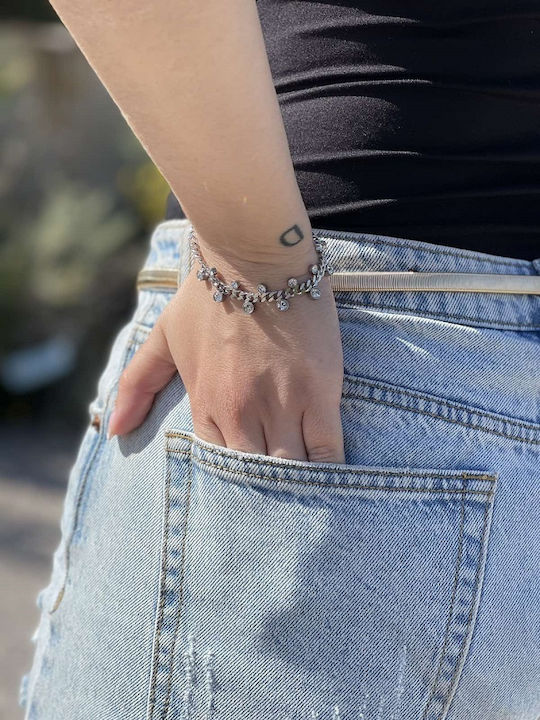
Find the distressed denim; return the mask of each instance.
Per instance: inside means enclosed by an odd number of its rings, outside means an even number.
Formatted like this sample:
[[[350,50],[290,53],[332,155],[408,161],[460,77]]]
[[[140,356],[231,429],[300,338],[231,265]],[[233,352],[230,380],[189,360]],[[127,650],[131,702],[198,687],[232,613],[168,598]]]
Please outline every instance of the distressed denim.
[[[235,451],[203,441],[194,434],[188,396],[178,374],[159,394],[146,421],[128,436],[106,440],[106,428],[121,372],[150,331],[175,290],[141,290],[132,320],[118,333],[89,412],[88,425],[70,475],[51,578],[37,598],[41,612],[32,667],[21,682],[20,699],[29,720],[537,720],[540,715],[540,296],[437,291],[335,292],[345,357],[341,406],[346,464],[313,463]],[[398,238],[315,229],[326,241],[335,270],[406,270],[540,274],[540,259],[531,262]],[[169,220],[155,226],[145,268],[178,268],[180,283],[189,269],[188,220]]]

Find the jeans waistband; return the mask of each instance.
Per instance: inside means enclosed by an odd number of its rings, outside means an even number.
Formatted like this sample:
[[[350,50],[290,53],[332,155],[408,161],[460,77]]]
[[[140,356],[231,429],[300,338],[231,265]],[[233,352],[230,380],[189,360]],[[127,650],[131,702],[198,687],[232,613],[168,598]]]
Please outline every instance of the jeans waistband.
[[[530,261],[500,256],[402,238],[320,228],[313,228],[313,233],[327,241],[328,255],[336,273],[359,272],[473,273],[512,276],[540,276],[540,258]],[[491,292],[404,290],[390,290],[382,286],[378,289],[360,290],[334,290],[336,305],[345,308],[365,308],[416,315],[468,325],[526,331],[540,330],[540,295]],[[192,263],[189,242],[190,221],[186,218],[161,221],[156,225],[151,235],[150,250],[143,267],[143,271],[174,271],[179,284],[189,271]],[[141,291],[153,290],[150,282]]]

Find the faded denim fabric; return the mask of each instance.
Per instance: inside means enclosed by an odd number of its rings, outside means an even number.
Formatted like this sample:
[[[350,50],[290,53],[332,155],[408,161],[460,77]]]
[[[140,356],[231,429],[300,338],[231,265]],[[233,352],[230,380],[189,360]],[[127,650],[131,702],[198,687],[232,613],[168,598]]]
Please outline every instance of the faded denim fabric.
[[[188,396],[178,375],[158,396],[145,423],[127,436],[106,441],[106,428],[119,376],[171,298],[173,291],[141,290],[133,318],[117,337],[89,412],[89,423],[70,477],[50,584],[37,596],[41,613],[32,668],[20,684],[26,720],[537,720],[540,715],[540,296],[413,291],[335,292],[343,342],[345,375],[341,406],[347,464],[312,463],[233,451],[203,441],[194,435]],[[531,262],[397,238],[315,229],[327,242],[335,270],[408,270],[540,274],[540,259]],[[188,220],[169,220],[155,226],[145,268],[178,267],[180,282],[189,269]]]

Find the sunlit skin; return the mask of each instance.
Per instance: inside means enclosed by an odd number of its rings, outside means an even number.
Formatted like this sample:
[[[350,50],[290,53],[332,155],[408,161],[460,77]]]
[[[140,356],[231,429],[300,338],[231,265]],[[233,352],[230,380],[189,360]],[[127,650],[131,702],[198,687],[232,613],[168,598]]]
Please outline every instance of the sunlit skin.
[[[262,281],[270,289],[284,288],[289,277],[307,278],[309,265],[317,261],[309,219],[297,183],[268,60],[255,0],[156,0],[150,3],[139,0],[55,0],[51,3],[155,164],[168,182],[197,231],[201,248],[208,262],[217,267],[225,280],[238,279],[250,290]],[[195,433],[202,439],[239,450],[292,458],[334,462],[345,462],[339,407],[343,380],[343,360],[338,316],[328,276],[322,279],[320,300],[305,295],[294,298],[286,312],[263,306],[247,316],[237,302],[214,303],[210,286],[191,275],[187,278],[120,379],[115,410],[108,427],[110,436],[126,434],[142,423],[157,393],[178,371],[189,394]]]

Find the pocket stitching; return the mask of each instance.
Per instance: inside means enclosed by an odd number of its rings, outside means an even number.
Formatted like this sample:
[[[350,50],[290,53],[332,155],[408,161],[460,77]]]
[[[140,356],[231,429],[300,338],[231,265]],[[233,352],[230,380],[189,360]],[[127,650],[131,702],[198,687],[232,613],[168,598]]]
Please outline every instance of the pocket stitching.
[[[165,600],[167,592],[168,552],[170,525],[170,511],[171,465],[169,455],[166,448],[166,460],[167,466],[164,529],[162,548],[162,561],[160,571],[160,589],[159,612],[155,630],[156,644],[153,652],[151,682],[149,690],[149,696],[147,718],[152,720],[156,706],[156,694],[160,661],[161,641],[160,643],[164,618]],[[181,622],[184,585],[184,577],[189,516],[191,496],[192,475],[192,465],[190,462],[190,471],[188,477],[186,492],[186,505],[183,522],[181,549],[182,554],[180,578],[178,584],[178,603],[172,636],[172,645],[169,651],[170,655],[165,696],[161,713],[161,719],[167,719],[169,712],[172,683],[174,671],[174,656],[179,627]],[[187,451],[185,454],[190,455]]]
[[[434,683],[422,720],[426,720],[430,705],[435,705],[433,720],[443,719],[448,711],[452,697],[457,687],[470,641],[470,635],[474,618],[476,617],[481,589],[481,582],[482,571],[485,564],[486,549],[489,538],[488,520],[493,501],[489,498],[485,500],[482,531],[480,535],[480,549],[476,557],[476,566],[473,591],[472,589],[469,611],[461,642],[458,658],[455,662],[452,675],[448,682],[448,688],[445,694],[435,701],[434,698],[437,687]],[[444,660],[444,653],[440,662],[440,668]],[[450,624],[453,619],[450,615]]]
[[[263,475],[238,469],[232,469],[224,465],[210,462],[194,456],[189,451],[167,450],[171,453],[190,455],[193,462],[224,470],[234,475],[270,481],[313,486],[320,486],[330,489],[345,490],[349,489],[382,490],[424,493],[455,494],[467,495],[471,494],[489,496],[493,495],[493,490],[454,489],[413,487],[407,486],[398,486],[366,485],[358,483],[336,484],[314,481],[302,480],[298,478],[287,479],[273,478]],[[394,473],[399,477],[421,477],[421,474]],[[448,475],[440,475],[445,478],[468,479],[463,475],[452,476]],[[480,479],[494,484],[496,476],[495,475]],[[348,470],[343,472],[350,473],[354,470]],[[260,462],[249,460],[246,462]],[[298,470],[310,469],[306,467]],[[357,471],[361,474],[366,471]],[[430,475],[424,477],[434,477]]]
[[[449,606],[447,622],[445,630],[444,640],[437,669],[426,704],[422,719],[425,720],[434,696],[442,667],[444,659],[450,631],[451,623],[454,616],[454,609],[460,572],[462,561],[464,533],[465,507],[465,499],[463,494],[460,505],[460,522],[458,559],[456,564],[451,601]]]
[[[385,405],[391,407],[405,411],[421,414],[449,423],[458,425],[463,427],[467,427],[500,437],[532,445],[540,445],[540,440],[524,438],[517,435],[512,435],[488,428],[480,424],[475,424],[457,420],[443,416],[434,412],[412,408],[389,401],[371,397],[364,397],[352,395],[348,396],[343,396],[355,401],[362,402],[362,401]]]
[[[461,494],[460,509],[459,548],[455,571],[453,587],[444,634],[442,648],[434,679],[431,684],[422,719],[440,720],[444,717],[457,686],[470,642],[471,627],[477,612],[482,573],[485,562],[487,541],[489,537],[488,522],[499,473],[476,475],[464,471],[461,475],[442,474],[441,477],[461,479],[465,479],[465,488],[460,490],[405,488],[375,486],[366,489],[397,490],[410,490],[416,492],[452,492]],[[193,453],[193,447],[198,444],[198,439],[191,434],[170,431],[165,433],[166,437],[181,437],[189,442],[189,450],[166,447],[166,456],[180,454],[190,458],[190,466],[186,496],[186,510],[184,516],[182,546],[182,571],[179,590],[180,596],[177,612],[173,637],[173,646],[168,672],[168,684],[162,716],[167,719],[170,706],[170,691],[174,668],[174,648],[180,622],[185,572],[185,550],[188,528],[191,487],[193,480],[193,463],[199,462],[211,467],[222,468],[236,474],[265,479],[276,480],[265,476],[231,469],[197,457]],[[484,505],[482,529],[480,533],[468,534],[481,546],[477,553],[472,590],[468,591],[467,584],[460,592],[466,533],[466,508],[471,506],[466,501],[466,495],[484,495],[479,501]],[[455,617],[456,600],[463,592],[467,592],[469,609],[466,623],[461,633],[459,652],[457,659],[452,665],[451,674],[448,680],[439,678],[444,664],[447,659],[451,633],[460,628]],[[480,492],[467,487],[467,480],[483,480],[490,483],[491,488]],[[308,481],[299,481],[303,484],[342,488],[351,486],[332,485]],[[251,460],[247,460],[264,465],[266,461],[257,459]],[[168,461],[168,482],[170,483],[170,461]],[[413,477],[422,476],[421,472],[409,474]],[[436,698],[437,689],[445,693]],[[154,704],[148,717],[151,720],[154,710]],[[403,475],[404,473],[388,472],[392,475]],[[215,451],[218,455],[221,449],[219,445]]]
[[[484,417],[495,422],[504,422],[527,430],[540,431],[540,424],[525,422],[516,418],[495,413],[491,413],[475,407],[456,402],[452,402],[442,397],[435,395],[431,395],[399,386],[387,383],[385,384],[378,382],[373,379],[345,373],[344,377],[346,381],[358,385],[363,385],[375,388],[385,392],[390,392],[410,397],[414,399],[420,399],[431,403],[438,404],[462,412],[471,416],[476,415],[480,417]],[[348,392],[343,396],[352,399],[366,399],[364,396],[356,395],[352,392]]]
[[[508,328],[513,328],[522,329],[523,327],[534,329],[540,328],[539,323],[519,323],[501,320],[497,318],[486,322],[482,316],[478,317],[464,316],[456,313],[425,310],[418,308],[412,308],[387,304],[378,304],[367,301],[362,305],[354,305],[336,301],[336,307],[346,309],[358,309],[359,307],[391,310],[404,314],[409,313],[413,315],[434,319],[440,318],[449,322],[454,319],[467,321],[482,326],[492,327],[494,325],[502,325]]]
[[[209,444],[193,435],[175,431],[167,431],[165,434],[167,438],[174,438],[183,439],[189,442],[190,449],[186,450],[166,447],[166,452],[191,455],[195,461],[208,464],[210,462],[194,456],[191,448],[195,445],[213,454],[265,466],[274,466],[284,470],[288,469],[292,471],[315,470],[331,473],[337,472],[350,474],[398,477],[407,477],[441,479],[468,479],[487,483],[491,485],[497,480],[497,473],[477,473],[463,471],[455,474],[448,472],[439,474],[419,469],[413,472],[394,471],[381,469],[359,468],[350,465],[335,463],[325,463],[294,461],[300,464],[289,465],[286,458],[280,459],[269,456],[258,458],[242,451],[236,451],[222,446],[207,447]],[[237,470],[216,464],[215,467],[224,469],[234,474]],[[326,486],[332,486],[325,483],[321,483]],[[253,477],[262,477],[257,474]],[[241,458],[240,454],[246,456]]]

